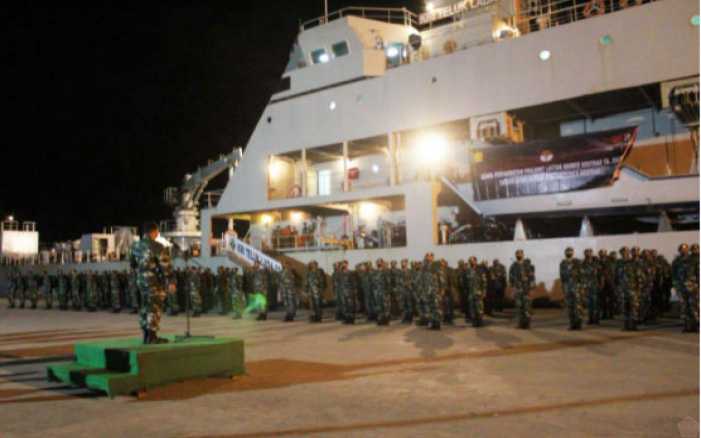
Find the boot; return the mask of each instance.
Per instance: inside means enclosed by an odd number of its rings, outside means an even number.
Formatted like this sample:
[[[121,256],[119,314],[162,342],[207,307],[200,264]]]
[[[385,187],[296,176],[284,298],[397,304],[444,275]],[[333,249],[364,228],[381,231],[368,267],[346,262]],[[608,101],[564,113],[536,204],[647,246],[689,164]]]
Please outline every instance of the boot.
[[[130,312],[130,314],[138,314],[138,310],[137,308],[133,308]]]
[[[114,308],[112,311],[113,314],[117,314],[121,313],[121,308]]]
[[[401,322],[403,324],[411,324],[413,319],[410,315],[405,315]]]
[[[150,338],[149,331],[145,329],[142,329],[143,335],[143,344],[148,344],[150,340]]]
[[[381,318],[378,318],[377,323],[378,326],[387,326],[389,325],[389,321],[388,318],[383,317],[379,317]]]
[[[483,326],[483,322],[482,320],[474,319],[472,322],[472,326],[476,328],[481,327]]]
[[[267,320],[267,313],[260,313],[256,319],[258,321],[263,321]]]
[[[153,331],[148,331],[149,335],[148,336],[148,344],[166,344],[170,341],[164,338],[161,338],[157,336],[157,332]]]
[[[417,321],[416,325],[419,326],[425,327],[428,326],[429,322],[426,319],[422,318]]]
[[[441,330],[441,323],[437,321],[431,321],[428,325],[428,329],[431,330],[437,331]]]
[[[354,325],[355,323],[355,318],[351,317],[349,317],[345,319],[343,323],[349,325]]]

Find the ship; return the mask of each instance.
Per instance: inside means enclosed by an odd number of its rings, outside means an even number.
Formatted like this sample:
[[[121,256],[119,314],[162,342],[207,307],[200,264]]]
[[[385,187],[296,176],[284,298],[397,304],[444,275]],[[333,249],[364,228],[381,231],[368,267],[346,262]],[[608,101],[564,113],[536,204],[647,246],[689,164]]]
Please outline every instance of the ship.
[[[288,261],[298,270],[314,259],[328,273],[337,261],[420,260],[429,252],[453,265],[472,256],[488,262],[497,259],[508,265],[520,248],[536,267],[536,293],[556,298],[560,292],[558,265],[567,246],[580,255],[587,249],[615,251],[624,246],[655,249],[671,261],[679,244],[699,241],[699,3],[685,0],[446,0],[426,2],[421,12],[405,8],[349,7],[301,22],[278,87],[259,118],[248,143],[186,176],[181,187],[166,189],[165,199],[174,209],[174,221],[164,221],[163,232],[177,248],[195,255],[193,263],[213,268],[259,262],[275,270]],[[228,169],[230,178],[221,192],[204,192],[208,182]],[[83,252],[105,252],[109,245],[88,236]],[[115,262],[94,266],[99,254],[78,265],[77,269],[109,269]],[[75,254],[59,258],[73,262]]]

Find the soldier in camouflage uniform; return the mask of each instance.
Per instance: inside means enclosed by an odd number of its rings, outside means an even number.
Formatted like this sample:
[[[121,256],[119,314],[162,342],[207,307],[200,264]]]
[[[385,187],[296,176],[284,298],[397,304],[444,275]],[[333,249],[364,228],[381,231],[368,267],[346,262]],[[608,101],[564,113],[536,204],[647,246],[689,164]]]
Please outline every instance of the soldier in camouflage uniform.
[[[356,276],[350,271],[348,261],[341,262],[340,271],[340,279],[343,319],[343,324],[354,324],[355,322],[357,288]]]
[[[111,286],[110,275],[109,271],[104,271],[101,276],[102,282],[102,291],[103,295],[102,300],[102,309],[110,309],[112,306],[112,295]]]
[[[254,294],[260,294],[266,299],[262,300],[263,308],[259,310],[257,320],[261,321],[267,319],[268,301],[268,274],[260,263],[256,261],[254,268],[252,277],[253,291]]]
[[[403,259],[401,262],[401,268],[398,277],[398,288],[401,294],[402,322],[404,324],[412,324],[414,313],[414,300],[415,294],[414,290],[413,271],[410,267],[408,259]]]
[[[332,287],[336,305],[335,306],[335,320],[340,322],[343,318],[342,299],[342,295],[340,279],[340,267],[343,262],[337,262],[333,264],[331,278],[331,285]]]
[[[450,276],[450,269],[445,259],[441,259],[438,265],[438,293],[440,297],[440,303],[442,308],[443,320],[444,323],[452,325],[454,324],[454,318],[453,299],[451,291]]]
[[[243,313],[246,306],[246,300],[242,285],[242,278],[238,274],[238,267],[228,270],[228,277],[227,286],[229,289],[229,300],[231,304],[231,311],[233,319],[240,319],[243,317]]]
[[[39,296],[38,278],[32,270],[27,275],[27,299],[29,300],[31,309],[36,309],[37,307]]]
[[[154,224],[148,224],[145,228],[145,235],[143,239],[133,244],[130,250],[129,258],[131,267],[135,272],[142,305],[140,309],[140,326],[143,332],[144,344],[152,344],[165,343],[168,341],[158,337],[158,333],[162,314],[163,304],[167,294],[175,292],[175,285],[170,257],[166,249],[156,241],[159,235],[158,226]]]
[[[430,253],[425,256],[422,271],[422,299],[425,300],[427,310],[428,328],[432,330],[440,330],[443,318],[442,299],[439,288],[438,267],[434,264],[433,255]]]
[[[297,299],[295,287],[295,278],[294,273],[288,263],[282,263],[282,269],[277,273],[279,289],[286,313],[283,322],[291,322],[295,320],[297,308]]]
[[[687,331],[695,332],[699,332],[699,249],[699,245],[694,243],[691,247],[691,254],[689,255],[686,272],[685,287],[687,293],[689,306],[690,309],[688,313],[692,320],[688,324]]]
[[[378,259],[376,263],[376,269],[372,273],[371,279],[372,285],[372,289],[375,300],[376,307],[375,312],[377,316],[377,325],[382,326],[389,325],[390,319],[391,304],[390,287],[390,272],[387,268],[383,259]]]
[[[202,314],[203,308],[203,302],[201,292],[201,272],[195,267],[190,267],[187,277],[187,281],[189,294],[188,298],[189,300],[190,313],[192,317],[198,317]]]
[[[312,313],[309,319],[311,323],[321,323],[323,318],[322,311],[322,293],[325,287],[325,280],[323,272],[319,269],[316,261],[311,261],[308,265],[307,271],[305,276],[304,291],[306,296],[310,302],[310,309]]]
[[[620,249],[621,258],[618,262],[616,273],[617,279],[617,285],[621,299],[624,322],[624,330],[629,331],[633,331],[637,330],[637,323],[639,319],[639,291],[640,275],[635,261],[631,259],[630,251],[626,246]]]
[[[53,305],[52,282],[51,277],[45,269],[43,273],[42,284],[42,294],[44,298],[45,304],[45,308],[48,310],[52,309]]]
[[[19,303],[19,308],[24,309],[26,304],[27,296],[27,281],[26,274],[22,273],[18,273],[18,279],[17,296]]]
[[[392,260],[390,263],[389,274],[390,284],[389,288],[390,292],[390,313],[392,317],[398,317],[402,314],[401,303],[402,292],[401,289],[401,270],[396,260]]]
[[[71,288],[71,298],[72,308],[75,310],[81,310],[82,308],[81,290],[80,285],[80,279],[77,270],[73,269],[71,272],[70,280]]]
[[[687,244],[681,244],[678,249],[678,254],[675,258],[672,264],[672,270],[673,284],[680,301],[680,313],[683,324],[683,332],[692,332],[694,321],[692,309],[692,304],[687,286],[687,282],[690,256],[689,253],[689,248]]]
[[[120,313],[122,309],[121,300],[120,298],[121,290],[119,279],[117,271],[110,271],[110,280],[111,302],[112,313]]]
[[[486,293],[487,281],[487,272],[483,267],[479,265],[476,257],[473,256],[469,258],[469,264],[466,275],[468,283],[468,294],[470,306],[470,311],[473,327],[481,327],[484,323],[484,302]]]
[[[653,297],[653,305],[655,308],[655,315],[661,315],[669,309],[671,282],[671,266],[663,255],[658,254],[656,249],[652,249],[651,254],[655,262],[657,277],[655,283],[655,289]]]
[[[604,320],[612,318],[612,315],[609,303],[610,285],[607,274],[608,254],[606,250],[602,249],[598,251],[597,264],[598,262],[597,271],[597,276],[599,292],[599,299],[600,319]]]
[[[592,325],[596,325],[600,324],[601,315],[599,298],[600,298],[599,288],[600,282],[599,274],[600,266],[599,262],[594,256],[593,249],[585,249],[585,257],[581,264],[580,281],[582,288],[582,295],[587,299],[588,319],[588,324]]]
[[[88,271],[86,274],[85,302],[85,306],[87,311],[91,312],[95,312],[98,307],[98,297],[96,273],[92,271]]]
[[[217,270],[216,283],[216,290],[217,300],[219,304],[220,308],[220,315],[227,315],[231,308],[231,304],[229,301],[229,289],[228,285],[229,277],[229,270],[221,265]]]
[[[16,307],[16,302],[18,286],[18,274],[14,268],[10,268],[9,272],[9,276],[8,301],[9,308],[12,309]]]
[[[460,300],[461,308],[465,317],[465,323],[469,322],[471,318],[470,311],[471,305],[469,291],[469,279],[468,264],[462,259],[458,261],[457,276],[457,284]]]
[[[372,284],[371,280],[372,274],[372,267],[370,263],[366,262],[362,262],[357,267],[359,287],[363,295],[364,305],[368,322],[373,322],[377,320],[377,316],[375,312],[375,300],[372,291]]]
[[[58,278],[58,302],[60,310],[67,310],[67,296],[68,280],[66,275],[64,275],[63,271],[59,269],[57,274]]]
[[[515,254],[517,260],[513,262],[509,270],[509,279],[511,287],[514,288],[514,298],[518,322],[518,328],[523,329],[529,329],[531,318],[531,300],[529,294],[532,286],[531,279],[531,269],[524,259],[524,254],[522,250],[517,250]]]
[[[582,326],[582,321],[584,313],[581,293],[587,288],[581,282],[580,264],[579,260],[574,257],[574,249],[570,247],[565,250],[565,259],[561,261],[559,270],[561,283],[565,300],[569,323],[569,330],[580,330]]]
[[[640,303],[641,307],[640,314],[640,323],[655,323],[656,317],[654,305],[656,301],[654,297],[655,289],[655,283],[657,276],[657,270],[655,261],[648,250],[643,250],[640,256],[639,266],[641,267],[643,273],[640,293],[641,297]]]

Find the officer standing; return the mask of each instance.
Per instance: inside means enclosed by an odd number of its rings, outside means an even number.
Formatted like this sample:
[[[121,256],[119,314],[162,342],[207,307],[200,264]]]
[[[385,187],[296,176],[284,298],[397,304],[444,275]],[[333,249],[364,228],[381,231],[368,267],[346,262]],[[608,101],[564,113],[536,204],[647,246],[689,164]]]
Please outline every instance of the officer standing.
[[[119,278],[117,271],[110,271],[110,278],[111,303],[112,313],[120,313],[122,308],[121,303],[120,295],[121,295]]]
[[[344,324],[354,324],[355,322],[356,303],[357,287],[356,278],[353,272],[350,271],[348,261],[342,261],[340,268],[340,278],[341,294],[343,315],[342,316]]]
[[[485,294],[487,283],[487,272],[479,265],[476,256],[469,257],[469,264],[467,276],[468,280],[468,293],[473,327],[481,327],[484,323],[484,306]]]
[[[523,329],[529,329],[531,320],[531,300],[529,295],[531,286],[531,269],[524,259],[524,255],[523,250],[518,249],[515,254],[516,259],[509,268],[509,280],[511,285],[514,289],[514,295],[518,324],[518,328]]]
[[[175,285],[170,257],[165,248],[155,240],[159,237],[158,226],[154,223],[145,225],[145,234],[143,239],[133,244],[130,251],[130,266],[135,272],[138,288],[141,295],[140,326],[143,332],[144,344],[152,344],[167,343],[168,341],[158,337],[163,306],[166,294],[175,292]]]
[[[690,308],[689,315],[691,318],[688,329],[692,332],[699,332],[699,249],[699,245],[694,243],[691,247],[691,253],[688,260],[688,265],[686,273],[686,280],[685,284]]]
[[[627,247],[622,247],[619,252],[622,258],[618,261],[616,274],[617,278],[617,285],[621,299],[624,322],[624,331],[636,331],[639,311],[639,305],[637,289],[638,285],[638,278],[635,263],[631,258],[630,251]]]
[[[282,270],[278,273],[279,277],[279,285],[282,298],[286,313],[284,320],[286,322],[291,322],[295,319],[297,308],[297,299],[295,291],[295,279],[294,274],[288,263],[282,263]]]
[[[262,308],[258,309],[259,313],[257,319],[259,321],[267,320],[268,302],[268,277],[267,273],[261,264],[256,261],[254,268],[252,280],[253,284],[253,293],[258,294],[263,296],[263,299],[261,300]]]
[[[678,248],[678,254],[675,258],[672,264],[672,271],[673,285],[680,300],[680,313],[683,325],[683,332],[693,332],[693,326],[692,305],[689,293],[687,289],[687,273],[689,266],[689,246],[686,244],[681,244]]]
[[[322,323],[322,300],[321,295],[325,285],[325,279],[316,261],[312,261],[308,264],[308,268],[305,277],[304,291],[310,302],[310,309],[312,313],[309,319],[312,323]]]
[[[90,312],[96,312],[98,303],[97,290],[97,283],[96,274],[92,271],[88,271],[86,275],[85,304],[86,310]]]
[[[559,270],[561,283],[566,304],[570,330],[579,330],[582,328],[583,308],[581,297],[582,286],[580,283],[580,263],[574,256],[574,252],[573,248],[569,247],[565,251],[565,259],[561,261]]]

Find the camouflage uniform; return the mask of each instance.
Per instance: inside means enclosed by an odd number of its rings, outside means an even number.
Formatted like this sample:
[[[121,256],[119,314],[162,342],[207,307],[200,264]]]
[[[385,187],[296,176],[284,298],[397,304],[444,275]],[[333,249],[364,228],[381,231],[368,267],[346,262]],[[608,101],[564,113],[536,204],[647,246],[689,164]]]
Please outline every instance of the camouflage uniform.
[[[81,292],[80,283],[80,279],[77,271],[73,270],[70,277],[71,291],[71,300],[72,306],[74,310],[81,310],[82,306]]]
[[[683,324],[683,332],[691,332],[694,328],[694,324],[698,321],[698,317],[694,318],[694,310],[693,301],[688,286],[694,284],[688,281],[691,277],[690,272],[691,265],[690,263],[691,255],[687,252],[689,248],[685,245],[681,245],[679,253],[674,260],[672,264],[672,269],[673,285],[680,300],[680,313]]]
[[[112,311],[116,313],[121,312],[121,308],[120,291],[120,284],[118,275],[117,271],[110,271],[110,283],[111,299],[111,303]]]
[[[102,286],[102,308],[105,309],[111,308],[112,304],[112,294],[111,287],[110,274],[108,271],[104,271],[100,276],[102,280],[101,282]]]
[[[348,265],[345,261],[341,266],[340,277],[341,294],[342,304],[342,316],[344,324],[352,324],[355,322],[356,300],[357,288],[354,274],[348,269]]]
[[[52,309],[53,305],[53,296],[52,279],[48,272],[44,271],[42,282],[42,295],[44,296],[45,304],[45,309]]]
[[[529,266],[522,260],[516,260],[511,266],[509,270],[509,280],[511,285],[514,289],[514,300],[515,302],[519,328],[526,329],[530,328],[531,312],[531,300],[529,296],[531,285],[531,275]]]
[[[585,258],[581,264],[580,281],[583,297],[586,297],[588,314],[588,324],[599,324],[601,316],[599,296],[600,298],[599,287],[600,281],[599,272],[600,266],[599,261],[592,257],[592,253],[589,249],[585,254]]]
[[[467,270],[466,276],[468,281],[468,293],[472,323],[473,327],[479,327],[483,325],[484,313],[484,302],[487,284],[487,271],[477,264],[476,258],[472,257],[470,260],[470,264]]]
[[[426,301],[427,315],[429,319],[428,324],[429,328],[436,330],[440,330],[443,319],[443,297],[441,296],[440,283],[438,276],[438,267],[429,259],[425,259],[422,274],[423,279],[422,283],[423,289],[423,297]]]
[[[414,299],[415,295],[414,286],[414,271],[410,268],[407,259],[402,262],[398,278],[398,287],[401,292],[401,305],[403,317],[402,322],[405,323],[412,323],[414,312]]]
[[[377,325],[388,325],[390,320],[391,303],[390,288],[390,271],[386,269],[382,261],[378,261],[377,268],[372,273],[371,279],[372,285],[372,291],[375,298],[377,321]]]
[[[450,284],[450,271],[445,261],[441,260],[438,264],[437,276],[438,282],[438,288],[437,290],[439,298],[439,302],[442,309],[443,322],[450,324],[453,324],[454,319],[453,310],[453,302]]]
[[[9,279],[8,300],[9,308],[16,308],[16,303],[18,287],[19,282],[18,278],[18,274],[11,268],[9,272]]]
[[[24,309],[26,304],[27,296],[27,291],[28,287],[27,282],[27,278],[25,274],[18,274],[18,285],[17,292],[19,303],[19,308]]]
[[[238,273],[238,268],[234,268],[228,271],[229,278],[227,282],[229,297],[230,295],[231,308],[233,319],[241,319],[246,305],[246,300],[242,285],[242,280]]]
[[[68,296],[67,290],[68,288],[68,277],[62,273],[59,269],[58,274],[58,302],[60,310],[67,310],[68,304],[67,300]]]
[[[28,291],[27,296],[30,302],[31,309],[36,309],[37,307],[39,296],[38,278],[33,272],[29,272],[27,281]]]
[[[639,320],[639,296],[640,272],[635,261],[630,258],[627,248],[623,248],[621,252],[622,257],[618,262],[616,273],[617,279],[617,285],[621,299],[624,321],[624,330],[637,330],[637,324]]]
[[[85,303],[86,310],[93,312],[97,310],[98,306],[98,297],[96,273],[92,272],[88,272],[86,275]]]
[[[642,256],[639,261],[639,267],[642,272],[640,290],[640,322],[655,321],[655,310],[653,307],[653,295],[655,287],[655,280],[657,275],[655,263],[651,258],[650,253],[646,250],[642,252]]]
[[[199,317],[203,310],[203,302],[201,292],[201,273],[194,267],[189,270],[187,278],[189,295],[190,308],[190,312],[193,317]]]
[[[585,288],[581,283],[580,268],[581,266],[580,261],[573,257],[571,249],[565,252],[567,256],[560,264],[560,278],[567,309],[570,330],[577,330],[581,329],[584,312],[582,298],[581,294]]]
[[[340,267],[341,262],[337,262],[333,264],[333,270],[331,276],[331,284],[333,291],[335,302],[335,320],[340,322],[343,318],[343,313],[341,284]]]
[[[310,322],[322,322],[322,299],[321,295],[324,288],[325,279],[323,276],[323,272],[317,267],[316,262],[310,262],[308,269],[305,276],[304,291],[310,302],[310,307],[312,314],[310,317]]]
[[[174,281],[170,256],[164,247],[147,236],[145,238],[133,244],[130,251],[130,266],[135,272],[137,286],[141,295],[140,326],[144,334],[145,342],[156,342],[162,315],[163,304],[167,294],[166,286]]]
[[[278,281],[280,293],[281,294],[286,313],[284,320],[285,322],[289,322],[293,321],[296,315],[297,307],[297,297],[295,291],[295,279],[294,274],[288,265],[283,265],[283,269],[277,274],[279,277]]]
[[[389,288],[390,292],[390,314],[397,317],[403,312],[400,308],[402,294],[401,279],[401,269],[397,265],[397,261],[391,261],[389,272],[389,279],[390,284]]]
[[[231,307],[231,303],[229,301],[229,297],[228,290],[229,292],[228,282],[229,280],[228,269],[223,267],[219,267],[217,274],[216,285],[216,292],[220,308],[220,315],[226,315]]]
[[[371,280],[372,274],[372,267],[367,263],[365,262],[360,264],[361,267],[359,268],[358,273],[359,288],[362,292],[364,301],[364,305],[368,321],[377,321],[377,316],[375,312],[375,299],[372,290],[372,284]]]

